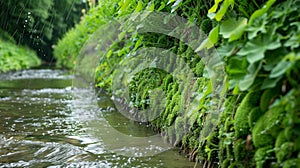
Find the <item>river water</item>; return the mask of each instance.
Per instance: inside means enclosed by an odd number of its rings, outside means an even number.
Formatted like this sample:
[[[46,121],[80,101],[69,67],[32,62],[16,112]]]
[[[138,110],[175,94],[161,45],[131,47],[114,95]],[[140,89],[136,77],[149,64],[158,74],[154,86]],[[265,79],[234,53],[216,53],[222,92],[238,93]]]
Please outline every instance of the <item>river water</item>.
[[[39,69],[13,72],[0,74],[0,167],[101,167],[159,167],[182,168],[194,167],[194,163],[189,162],[185,157],[179,155],[179,150],[165,146],[160,144],[152,143],[152,140],[161,141],[160,137],[155,135],[155,133],[145,125],[134,122],[129,120],[116,111],[113,103],[107,95],[103,94],[99,94],[96,99],[90,95],[94,94],[93,89],[88,89],[84,88],[78,89],[72,87],[73,76],[61,70]],[[144,137],[155,137],[145,142]]]

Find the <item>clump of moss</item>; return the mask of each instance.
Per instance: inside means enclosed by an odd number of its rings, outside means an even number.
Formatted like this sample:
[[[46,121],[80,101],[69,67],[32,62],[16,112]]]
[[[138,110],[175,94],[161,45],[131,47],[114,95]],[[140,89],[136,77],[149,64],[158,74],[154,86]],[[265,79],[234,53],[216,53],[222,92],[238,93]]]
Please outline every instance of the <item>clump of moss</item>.
[[[242,139],[240,139],[235,142],[233,147],[234,155],[235,160],[240,161],[244,160],[246,157],[246,140]]]
[[[229,167],[230,163],[229,159],[225,159],[225,161],[224,159],[221,165],[221,167],[225,167],[223,168],[228,167]]]
[[[251,130],[257,121],[263,114],[260,108],[258,107],[254,107],[256,108],[253,108],[250,112],[248,120],[248,123]]]
[[[237,109],[235,116],[234,128],[235,130],[235,136],[236,138],[240,138],[250,133],[250,128],[248,122],[248,118],[250,113],[252,109],[256,107],[259,99],[259,92],[249,92],[244,98],[241,103],[240,105]]]
[[[283,168],[299,168],[300,162],[300,158],[293,158],[295,159],[290,159],[285,161],[283,164]]]
[[[274,99],[277,95],[280,89],[276,87],[275,89],[268,89],[263,92],[260,99],[260,108],[261,112],[263,112],[267,111],[270,105]]]
[[[292,143],[288,142],[286,142],[281,145],[277,147],[276,148],[275,154],[276,154],[277,161],[280,163],[286,159],[290,157],[293,151],[292,147]]]
[[[265,113],[257,122],[254,126],[252,131],[253,133],[253,141],[255,146],[258,147],[262,147],[270,145],[274,145],[275,138],[276,138],[280,130],[280,123],[281,123],[285,113],[285,110],[283,106],[274,106]]]
[[[271,158],[273,151],[273,146],[265,146],[267,147],[263,147],[256,150],[254,157],[256,163],[256,167],[258,168],[262,168],[266,167],[267,164],[268,166],[267,161]]]
[[[196,65],[195,70],[196,75],[200,77],[203,73],[205,67],[205,63],[204,65],[203,61],[199,61]]]

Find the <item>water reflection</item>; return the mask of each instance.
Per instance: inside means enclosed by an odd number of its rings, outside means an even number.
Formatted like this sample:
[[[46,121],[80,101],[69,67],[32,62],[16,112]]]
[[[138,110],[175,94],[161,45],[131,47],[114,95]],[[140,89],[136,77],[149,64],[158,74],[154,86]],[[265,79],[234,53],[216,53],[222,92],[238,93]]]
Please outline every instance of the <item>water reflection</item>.
[[[95,102],[92,96],[88,96],[94,91],[81,89],[75,90],[71,88],[72,80],[73,76],[64,71],[56,70],[29,70],[10,73],[0,74],[0,167],[193,167],[194,164],[189,162],[183,157],[178,155],[178,151],[174,150],[170,150],[154,156],[142,157],[127,156],[119,155],[120,151],[130,152],[143,149],[139,146],[135,146],[135,141],[129,142],[122,139],[116,139],[114,133],[118,132],[127,135],[131,135],[136,138],[155,135],[147,126],[137,123],[129,121],[115,110],[111,100],[105,95],[100,95]],[[153,142],[146,142],[144,143],[152,148],[146,150],[162,150],[160,146],[156,146]]]

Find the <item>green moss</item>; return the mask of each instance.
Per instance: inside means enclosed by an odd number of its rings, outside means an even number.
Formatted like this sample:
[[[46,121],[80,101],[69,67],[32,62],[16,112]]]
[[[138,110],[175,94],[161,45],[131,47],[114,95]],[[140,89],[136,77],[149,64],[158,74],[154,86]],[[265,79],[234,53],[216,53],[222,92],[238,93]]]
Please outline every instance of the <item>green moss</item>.
[[[203,61],[199,61],[196,65],[195,69],[197,69],[195,71],[197,76],[200,76],[198,77],[202,76],[204,70],[205,64],[204,65]]]
[[[289,142],[285,142],[287,143],[284,143],[281,145],[277,147],[276,148],[275,152],[276,156],[278,162],[280,163],[286,159],[290,157],[293,151],[292,148],[292,144]]]
[[[277,148],[279,148],[283,143],[287,142],[287,139],[285,135],[285,131],[281,131],[278,135],[276,139],[275,146]]]
[[[233,151],[233,147],[230,143],[229,145],[226,145],[226,156],[229,160],[229,158],[233,160],[234,157],[232,156],[234,156]]]
[[[300,158],[293,158],[295,159],[290,159],[284,162],[283,164],[283,168],[299,168],[300,162]]]
[[[172,113],[168,115],[167,120],[167,124],[166,122],[167,126],[171,126],[175,120],[177,116],[177,113],[173,112],[170,112]]]
[[[164,78],[163,83],[163,88],[164,90],[168,90],[168,88],[169,84],[173,82],[173,77],[170,75],[168,75]]]
[[[275,89],[268,89],[264,91],[260,99],[260,110],[263,112],[267,111],[271,103],[271,100],[276,96],[279,89],[277,88]]]
[[[287,140],[290,140],[292,138],[293,134],[293,128],[291,127],[286,127],[284,130],[284,134]]]
[[[229,159],[225,159],[225,161],[224,159],[221,165],[222,168],[230,167],[229,166],[230,164],[230,160]]]
[[[275,139],[279,133],[280,129],[280,124],[284,116],[285,112],[284,107],[280,106],[274,106],[265,113],[257,122],[254,126],[252,132],[253,130],[253,141],[255,146],[257,147],[261,147],[274,144]]]
[[[248,122],[248,118],[251,110],[256,107],[258,101],[259,95],[259,93],[257,92],[250,92],[245,96],[240,105],[237,109],[235,117],[234,127],[235,131],[235,137],[238,138],[242,137],[249,134],[250,132],[250,128]]]
[[[249,118],[248,119],[248,123],[251,130],[257,121],[263,114],[260,109],[259,107],[257,107],[253,108],[250,112]]]
[[[241,161],[245,159],[246,157],[246,140],[242,139],[240,139],[235,142],[234,143],[233,149],[234,153],[234,157],[236,161]]]
[[[273,147],[271,146],[265,146],[267,147],[260,148],[256,150],[254,157],[256,163],[256,167],[258,168],[262,168],[267,167],[267,163],[266,163],[268,160],[272,155],[272,151]]]

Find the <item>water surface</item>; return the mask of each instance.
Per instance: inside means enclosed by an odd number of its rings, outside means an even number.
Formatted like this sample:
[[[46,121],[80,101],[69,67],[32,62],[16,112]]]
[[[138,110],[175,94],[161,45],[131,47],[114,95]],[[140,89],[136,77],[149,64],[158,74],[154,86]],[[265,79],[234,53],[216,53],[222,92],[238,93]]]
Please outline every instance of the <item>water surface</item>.
[[[153,143],[147,148],[146,152],[154,153],[160,150],[164,152],[152,156],[138,157],[143,155],[137,151],[142,150],[150,141],[139,145],[140,141],[139,137],[155,136],[155,133],[145,125],[130,121],[115,110],[113,103],[107,95],[99,94],[95,102],[92,89],[80,89],[72,88],[72,82],[73,76],[64,71],[58,70],[40,69],[38,70],[27,70],[8,73],[0,74],[0,167],[108,167],[170,167],[174,168],[193,167],[194,163],[189,162],[186,158],[178,154],[178,150],[174,149],[166,150],[160,146]],[[120,137],[118,139],[119,134],[127,136],[132,136],[133,140],[129,141]],[[160,137],[156,137],[158,141]]]

